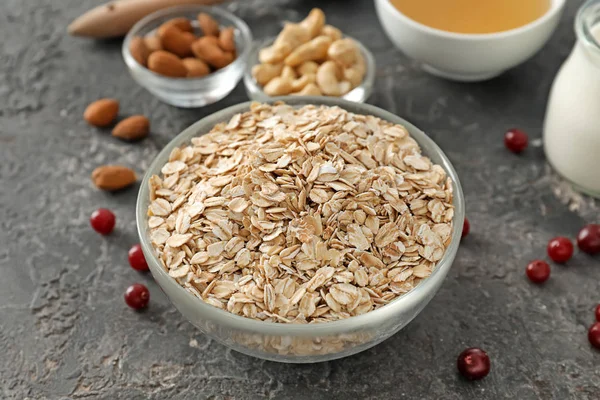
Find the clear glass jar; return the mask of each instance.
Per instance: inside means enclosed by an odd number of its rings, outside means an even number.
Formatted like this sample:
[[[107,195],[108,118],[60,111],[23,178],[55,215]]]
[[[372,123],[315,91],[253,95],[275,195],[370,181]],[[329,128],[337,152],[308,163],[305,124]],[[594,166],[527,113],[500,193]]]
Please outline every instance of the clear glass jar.
[[[576,189],[600,199],[600,0],[590,0],[581,7],[576,18],[575,26],[577,41],[572,52],[560,70],[554,82],[549,100],[544,128],[544,147],[547,159],[556,171],[573,184]]]

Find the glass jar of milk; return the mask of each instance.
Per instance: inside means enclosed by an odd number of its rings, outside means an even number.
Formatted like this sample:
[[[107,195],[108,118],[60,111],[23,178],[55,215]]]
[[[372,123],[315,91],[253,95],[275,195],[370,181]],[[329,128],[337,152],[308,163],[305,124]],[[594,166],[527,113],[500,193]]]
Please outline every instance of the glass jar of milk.
[[[575,25],[578,40],[572,52],[555,79],[550,96],[544,128],[544,147],[548,161],[558,173],[571,182],[575,188],[600,199],[600,0],[590,0],[579,10]]]

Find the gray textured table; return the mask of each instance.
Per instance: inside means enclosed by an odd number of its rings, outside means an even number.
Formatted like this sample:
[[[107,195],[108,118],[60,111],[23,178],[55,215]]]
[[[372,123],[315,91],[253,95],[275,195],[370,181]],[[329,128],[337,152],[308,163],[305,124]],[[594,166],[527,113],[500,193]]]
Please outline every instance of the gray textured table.
[[[122,163],[143,172],[158,150],[187,125],[219,109],[246,100],[242,85],[220,103],[199,110],[181,110],[162,104],[132,81],[120,57],[120,41],[95,42],[66,36],[65,24],[96,3],[91,0],[2,0],[0,7],[0,263],[0,399],[46,398],[159,399],[333,398],[412,399],[600,399],[600,352],[593,351],[585,338],[594,307],[600,300],[600,260],[577,254],[565,267],[554,267],[551,280],[543,287],[532,286],[524,277],[524,265],[531,259],[544,256],[547,239],[558,234],[573,236],[584,223],[598,219],[598,204],[573,193],[546,165],[539,143],[520,157],[505,151],[501,136],[506,129],[517,125],[538,139],[547,96],[554,75],[573,45],[572,18],[581,1],[569,0],[560,28],[542,52],[525,64],[492,81],[479,84],[457,84],[430,77],[393,48],[376,21],[372,1],[242,1],[231,7],[247,20],[257,37],[276,33],[275,19],[299,17],[318,4],[325,8],[331,22],[369,45],[377,59],[376,89],[369,102],[407,118],[430,134],[450,156],[462,179],[473,232],[462,245],[455,264],[437,297],[407,328],[375,348],[346,359],[313,365],[285,365],[257,360],[231,351],[205,337],[177,313],[150,277],[137,274],[127,266],[126,251],[136,240],[134,217],[135,188],[113,196],[94,190],[88,177],[95,166],[108,162]],[[87,103],[105,95],[120,98],[123,113],[144,113],[152,118],[153,135],[141,143],[128,145],[87,126],[80,117]],[[492,373],[484,380],[473,384],[459,378],[455,370],[456,355],[467,346],[482,346],[492,356]],[[146,313],[134,313],[123,304],[123,290],[137,280],[149,285],[152,303]],[[119,229],[105,239],[89,229],[88,216],[101,205],[116,211]]]

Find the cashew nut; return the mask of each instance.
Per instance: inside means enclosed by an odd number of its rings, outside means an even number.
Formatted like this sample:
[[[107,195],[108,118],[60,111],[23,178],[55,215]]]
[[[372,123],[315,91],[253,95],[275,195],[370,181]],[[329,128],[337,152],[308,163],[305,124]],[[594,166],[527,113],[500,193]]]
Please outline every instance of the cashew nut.
[[[349,92],[352,88],[352,84],[348,81],[344,80],[339,83],[339,96],[342,96]]]
[[[285,79],[292,81],[296,79],[297,77],[295,70],[291,67],[287,65],[286,64],[283,68],[281,73],[280,76]]]
[[[292,93],[292,95],[309,96],[321,96],[322,92],[321,91],[317,85],[313,83],[308,83],[301,91]]]
[[[265,85],[263,89],[266,94],[270,96],[277,96],[286,95],[292,92],[292,81],[285,79],[281,77],[275,77],[269,82]]]
[[[327,61],[320,66],[317,72],[316,81],[320,89],[325,95],[334,96],[339,96],[341,91],[340,84],[339,80],[342,73],[340,70],[338,65],[333,61]]]
[[[253,66],[252,71],[252,75],[255,79],[259,85],[263,86],[267,84],[270,80],[280,75],[283,68],[283,64],[260,64]]]
[[[330,25],[325,25],[321,30],[320,36],[321,35],[329,36],[334,42],[340,39],[343,37],[341,30]]]
[[[324,59],[328,53],[328,49],[332,44],[332,40],[327,36],[318,36],[310,41],[301,45],[294,50],[285,59],[285,64],[294,67],[299,65],[306,61],[314,61]]]
[[[296,72],[301,76],[307,74],[316,74],[317,71],[319,66],[316,62],[312,61],[305,61],[305,62],[301,64],[296,68]]]
[[[357,54],[357,58],[355,63],[351,66],[343,70],[344,79],[351,83],[353,88],[360,85],[363,79],[366,72],[366,64],[363,56],[359,51]]]
[[[363,76],[366,72],[366,63],[364,57],[360,51],[358,51],[356,55],[357,57],[356,62],[352,68],[356,68]]]
[[[276,64],[282,62],[285,58],[293,49],[290,44],[285,43],[276,48],[274,45],[263,48],[259,52],[259,62],[264,63]]]
[[[285,43],[289,44],[293,49],[304,43],[308,42],[311,38],[306,28],[298,24],[287,23],[282,30],[275,40],[273,46],[278,47]]]
[[[313,8],[305,19],[298,24],[306,29],[312,39],[317,36],[323,27],[325,23],[325,15],[322,10],[317,8]]]
[[[292,92],[296,92],[300,91],[305,88],[308,84],[315,83],[316,81],[316,75],[314,74],[306,74],[291,82]]]
[[[347,39],[341,39],[334,42],[330,46],[327,53],[330,59],[337,62],[344,67],[349,67],[357,61],[357,55],[360,51],[357,46],[355,42],[351,39],[345,38]]]
[[[344,79],[348,81],[352,84],[352,88],[360,85],[362,81],[364,75],[355,65],[351,67],[344,69]]]
[[[270,63],[274,64],[283,61],[294,49],[310,40],[310,35],[306,29],[298,24],[287,23],[284,27],[273,43],[273,45],[262,49],[259,53],[259,61],[262,63]]]

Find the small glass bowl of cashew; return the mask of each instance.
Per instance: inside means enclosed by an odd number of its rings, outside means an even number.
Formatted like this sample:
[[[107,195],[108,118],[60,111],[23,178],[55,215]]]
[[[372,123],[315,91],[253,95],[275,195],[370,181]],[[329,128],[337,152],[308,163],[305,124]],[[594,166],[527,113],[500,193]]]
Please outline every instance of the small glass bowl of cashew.
[[[325,23],[325,16],[321,9],[314,8],[304,20],[298,23],[287,23],[277,37],[264,40],[256,44],[251,48],[244,76],[244,83],[249,98],[256,101],[268,101],[274,97],[289,95],[308,96],[332,96],[359,103],[364,102],[372,92],[375,74],[375,62],[372,53],[358,41],[344,34],[338,29]]]

